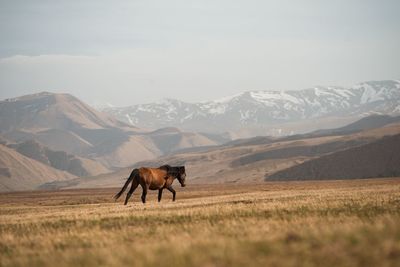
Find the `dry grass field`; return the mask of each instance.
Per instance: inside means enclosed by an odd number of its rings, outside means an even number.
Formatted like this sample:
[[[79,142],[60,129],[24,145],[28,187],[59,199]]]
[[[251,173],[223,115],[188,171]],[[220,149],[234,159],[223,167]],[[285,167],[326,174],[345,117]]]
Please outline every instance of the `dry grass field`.
[[[400,179],[370,179],[366,180],[310,182],[273,182],[256,185],[221,185],[177,187],[177,202],[172,202],[170,193],[165,191],[162,203],[157,203],[155,192],[148,196],[148,203],[144,205],[139,202],[139,192],[135,194],[128,206],[123,206],[121,201],[115,202],[110,198],[118,189],[92,189],[49,192],[0,193],[0,266],[224,266],[400,266]]]

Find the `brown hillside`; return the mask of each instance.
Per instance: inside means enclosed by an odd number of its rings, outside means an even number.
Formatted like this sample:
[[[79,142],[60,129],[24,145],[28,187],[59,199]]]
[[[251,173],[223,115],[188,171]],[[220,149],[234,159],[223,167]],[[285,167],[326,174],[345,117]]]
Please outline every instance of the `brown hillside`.
[[[278,172],[272,175],[266,176],[266,180],[313,180],[336,179],[351,179],[360,178],[383,177],[391,177],[400,176],[400,135],[396,135],[389,137],[385,137],[375,142],[341,151],[312,160],[308,161],[296,166]]]
[[[34,140],[28,140],[21,143],[8,145],[9,146],[25,156],[41,162],[47,165],[56,169],[66,171],[74,175],[79,176],[86,176],[95,175],[103,173],[109,172],[109,170],[99,163],[89,159],[81,158],[69,154],[63,151],[55,151],[48,148],[42,145]]]
[[[26,157],[12,149],[0,144],[0,191],[8,191],[31,190],[42,184],[47,182],[65,180],[74,178],[75,176],[67,172],[54,169],[38,161]]]

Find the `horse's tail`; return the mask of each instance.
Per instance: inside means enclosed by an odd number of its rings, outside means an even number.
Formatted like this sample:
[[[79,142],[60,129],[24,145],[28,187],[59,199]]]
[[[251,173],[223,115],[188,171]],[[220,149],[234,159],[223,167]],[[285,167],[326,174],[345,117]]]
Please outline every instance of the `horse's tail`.
[[[115,200],[117,200],[124,192],[127,188],[128,186],[139,173],[139,170],[138,169],[134,169],[122,188],[114,197]]]

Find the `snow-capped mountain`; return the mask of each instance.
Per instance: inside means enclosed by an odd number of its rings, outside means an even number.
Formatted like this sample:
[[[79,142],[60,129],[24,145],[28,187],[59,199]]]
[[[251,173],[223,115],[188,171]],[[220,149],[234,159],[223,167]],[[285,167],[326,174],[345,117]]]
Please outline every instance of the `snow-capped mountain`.
[[[284,91],[250,91],[217,100],[197,103],[189,103],[173,99],[166,99],[157,103],[143,104],[122,108],[115,107],[101,109],[123,121],[139,127],[156,128],[171,126],[198,131],[212,132],[235,131],[241,128],[247,127],[271,129],[285,123],[298,122],[319,118],[334,117],[364,116],[372,113],[387,114],[400,114],[400,81],[393,80],[377,81],[364,82],[348,88],[334,86],[330,87],[318,87],[300,90]]]

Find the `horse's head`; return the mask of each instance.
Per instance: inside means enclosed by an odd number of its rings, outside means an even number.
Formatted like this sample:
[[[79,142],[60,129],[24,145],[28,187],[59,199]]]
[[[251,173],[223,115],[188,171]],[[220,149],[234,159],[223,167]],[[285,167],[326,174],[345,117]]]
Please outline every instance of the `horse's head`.
[[[184,187],[186,186],[185,182],[186,174],[185,170],[185,166],[179,166],[178,168],[177,166],[178,172],[177,178],[183,188]]]

